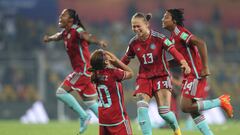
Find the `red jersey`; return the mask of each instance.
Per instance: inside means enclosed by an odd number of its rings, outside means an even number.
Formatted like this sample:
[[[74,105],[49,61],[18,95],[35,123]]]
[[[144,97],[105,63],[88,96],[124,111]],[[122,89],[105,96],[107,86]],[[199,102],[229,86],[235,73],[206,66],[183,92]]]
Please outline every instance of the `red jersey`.
[[[190,44],[189,42],[190,40],[194,35],[185,28],[180,26],[176,26],[174,30],[175,31],[171,33],[171,37],[170,39],[175,45],[175,47],[184,57],[191,69],[191,73],[187,75],[184,74],[184,77],[189,76],[193,76],[197,78],[200,78],[200,74],[202,69],[202,63],[200,55],[196,46]]]
[[[136,55],[140,63],[140,65],[138,77],[141,78],[151,78],[159,76],[165,76],[170,75],[169,72],[168,66],[165,55],[166,51],[170,50],[170,48],[175,46],[164,36],[164,35],[152,30],[151,30],[150,34],[147,40],[143,41],[139,40],[136,36],[130,40],[130,42],[127,50],[122,60],[125,64],[129,64],[125,61],[127,57],[128,58],[134,58],[135,56]]]
[[[65,48],[70,59],[72,67],[74,71],[83,73],[85,75],[90,76],[90,72],[86,70],[90,67],[90,53],[88,49],[88,43],[87,41],[80,38],[81,37],[81,33],[84,32],[83,28],[80,27],[76,25],[73,25],[71,29],[69,31],[65,30],[62,33],[63,38],[65,46]]]
[[[124,103],[124,98],[122,86],[121,82],[124,78],[125,76],[125,72],[119,69],[113,68],[105,68],[105,69],[97,71],[97,74],[100,78],[100,83],[96,84],[98,94],[99,104],[99,121],[100,125],[105,126],[111,126],[118,125],[122,123],[126,120],[127,115]]]

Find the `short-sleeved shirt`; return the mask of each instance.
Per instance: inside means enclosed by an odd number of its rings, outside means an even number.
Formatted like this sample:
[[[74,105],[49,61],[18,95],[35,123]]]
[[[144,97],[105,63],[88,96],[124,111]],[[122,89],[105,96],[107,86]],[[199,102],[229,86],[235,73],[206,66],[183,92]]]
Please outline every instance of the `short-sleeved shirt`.
[[[81,35],[84,31],[83,28],[76,25],[73,25],[69,31],[65,30],[63,30],[62,34],[65,46],[66,51],[70,59],[72,67],[75,72],[80,72],[84,74],[85,75],[90,76],[90,72],[86,70],[90,67],[90,53],[88,48],[88,44],[89,45],[87,41],[83,39],[81,39]]]
[[[111,126],[118,125],[124,122],[127,115],[127,114],[124,103],[124,98],[122,86],[121,82],[125,77],[125,71],[115,68],[105,68],[105,69],[97,71],[97,76],[101,78],[99,82],[95,84],[97,89],[98,94],[99,106],[99,121],[100,125],[105,126]]]
[[[192,37],[194,37],[194,35],[185,28],[180,26],[176,26],[174,30],[175,31],[171,33],[170,41],[174,43],[172,44],[175,44],[175,47],[184,57],[191,69],[191,73],[187,75],[184,74],[184,77],[191,76],[193,76],[197,78],[200,78],[200,74],[202,69],[202,63],[200,55],[196,46],[190,44],[189,42]]]
[[[165,54],[170,48],[174,46],[167,37],[158,32],[151,30],[151,32],[148,38],[144,41],[139,40],[136,35],[135,37],[134,37],[130,40],[128,48],[125,54],[128,58],[134,58],[136,55],[140,63],[138,78],[151,78],[161,76],[168,76],[169,74],[169,70]]]

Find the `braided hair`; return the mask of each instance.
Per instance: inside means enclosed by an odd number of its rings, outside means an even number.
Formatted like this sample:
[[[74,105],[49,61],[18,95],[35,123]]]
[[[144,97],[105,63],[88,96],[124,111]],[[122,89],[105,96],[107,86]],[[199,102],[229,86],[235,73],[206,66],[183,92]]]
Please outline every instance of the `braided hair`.
[[[173,20],[175,20],[177,25],[184,26],[183,20],[184,22],[184,15],[183,17],[184,11],[184,9],[168,9],[167,12],[169,12],[171,15]]]
[[[73,24],[77,25],[81,27],[85,30],[86,30],[81,21],[77,13],[74,9],[67,9],[68,15],[69,13],[70,18],[73,18]]]

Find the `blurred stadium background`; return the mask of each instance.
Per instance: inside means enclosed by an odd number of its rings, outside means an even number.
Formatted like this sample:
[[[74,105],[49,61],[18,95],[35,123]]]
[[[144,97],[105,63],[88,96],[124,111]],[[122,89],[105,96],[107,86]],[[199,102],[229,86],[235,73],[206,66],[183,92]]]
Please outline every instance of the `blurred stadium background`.
[[[151,12],[153,15],[152,24],[152,28],[167,35],[170,34],[161,28],[161,19],[166,8],[185,8],[186,27],[196,35],[204,39],[207,43],[209,55],[209,61],[212,74],[209,79],[210,88],[209,97],[213,98],[225,93],[229,93],[232,97],[232,101],[235,111],[234,120],[240,120],[240,67],[240,19],[238,11],[240,4],[239,0],[160,0],[0,0],[0,121],[7,120],[19,120],[21,116],[25,114],[27,109],[30,108],[35,101],[42,101],[50,120],[76,120],[76,115],[69,109],[58,103],[55,97],[55,90],[67,74],[72,70],[62,42],[57,42],[46,45],[42,41],[43,34],[52,34],[58,31],[57,25],[58,17],[63,8],[75,8],[88,31],[110,42],[108,49],[113,52],[119,57],[123,56],[128,44],[129,39],[133,36],[130,25],[130,18],[137,10],[146,13]],[[135,102],[131,95],[134,88],[135,79],[124,82],[125,92],[125,99],[129,115],[133,120],[136,116],[136,107]],[[130,66],[137,72],[137,63],[135,60]],[[179,111],[181,120],[187,117]],[[93,45],[89,48],[93,51],[97,47]]]

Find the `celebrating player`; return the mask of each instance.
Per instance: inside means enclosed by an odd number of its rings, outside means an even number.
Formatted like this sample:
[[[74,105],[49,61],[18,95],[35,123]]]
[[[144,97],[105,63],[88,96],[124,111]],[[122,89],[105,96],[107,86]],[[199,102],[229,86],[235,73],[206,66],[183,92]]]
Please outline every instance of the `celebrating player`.
[[[85,104],[94,112],[97,117],[98,115],[98,106],[96,101],[97,95],[95,88],[91,82],[90,77],[90,72],[87,70],[90,66],[90,53],[88,49],[89,43],[94,43],[104,47],[108,44],[102,40],[97,40],[97,38],[86,32],[84,27],[81,22],[75,10],[71,9],[64,9],[59,17],[59,27],[64,29],[63,31],[55,34],[51,36],[44,36],[44,42],[56,41],[60,40],[64,40],[65,48],[68,55],[70,59],[72,67],[74,71],[67,76],[63,82],[59,87],[56,92],[57,98],[63,102],[69,107],[75,111],[79,115],[80,119],[80,133],[83,133],[87,127],[87,124],[90,119],[90,115],[86,113],[84,109],[80,105],[77,101],[70,93],[71,91],[76,90],[82,98]]]
[[[196,125],[201,132],[205,135],[213,135],[212,131],[209,128],[206,122],[204,117],[201,113],[201,111],[210,109],[216,107],[221,107],[226,112],[229,117],[233,117],[233,111],[232,107],[230,103],[230,95],[223,95],[216,99],[210,100],[196,100],[204,97],[204,89],[207,83],[206,77],[210,74],[208,66],[208,61],[207,48],[205,42],[195,36],[185,28],[183,22],[184,18],[182,9],[168,9],[165,13],[162,19],[162,27],[166,29],[171,32],[171,36],[170,40],[174,43],[177,50],[182,53],[188,64],[191,68],[191,73],[183,75],[184,79],[182,83],[181,107],[183,112],[190,113]]]
[[[130,79],[133,75],[133,71],[129,67],[123,63],[115,56],[111,53],[100,49],[95,51],[91,56],[90,62],[92,67],[91,69],[93,73],[91,79],[96,85],[97,90],[98,94],[99,104],[99,123],[100,127],[99,131],[99,135],[132,135],[131,125],[125,108],[123,91],[121,81],[126,79]]]
[[[131,20],[132,30],[137,34],[130,41],[128,48],[125,55],[121,60],[127,65],[133,57],[134,58],[136,55],[140,63],[139,73],[137,77],[136,84],[136,89],[134,93],[138,100],[137,103],[137,115],[139,124],[144,135],[152,135],[151,125],[150,120],[148,114],[148,108],[150,99],[154,96],[156,100],[158,106],[158,110],[160,115],[171,127],[176,135],[180,135],[181,133],[178,123],[174,114],[170,109],[171,89],[172,88],[171,83],[168,65],[166,59],[165,55],[166,51],[170,52],[178,61],[186,74],[190,72],[190,69],[188,65],[181,54],[176,50],[174,46],[164,35],[150,29],[149,26],[150,25],[149,21],[151,18],[151,14],[137,13],[133,15]]]

